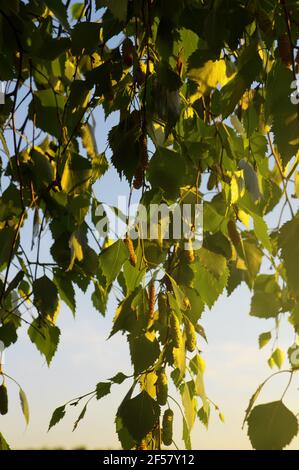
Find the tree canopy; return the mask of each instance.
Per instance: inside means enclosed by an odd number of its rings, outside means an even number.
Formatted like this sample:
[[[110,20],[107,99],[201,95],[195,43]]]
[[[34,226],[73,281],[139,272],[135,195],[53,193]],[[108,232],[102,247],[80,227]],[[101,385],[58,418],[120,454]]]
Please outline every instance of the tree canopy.
[[[173,402],[168,393],[168,381],[172,381],[182,398],[183,438],[186,448],[191,449],[191,430],[197,418],[207,427],[211,410],[220,410],[206,395],[204,383],[205,366],[199,344],[207,339],[200,319],[225,290],[229,297],[242,282],[253,292],[249,315],[269,320],[271,328],[258,337],[259,348],[271,345],[269,367],[276,370],[252,394],[244,419],[253,449],[284,449],[298,433],[297,410],[289,410],[284,402],[285,390],[271,403],[257,403],[262,388],[276,374],[285,373],[289,387],[299,365],[299,276],[299,217],[297,212],[299,192],[299,112],[296,80],[299,62],[299,2],[284,0],[86,0],[81,3],[52,0],[0,0],[0,77],[6,94],[0,105],[1,174],[0,220],[0,340],[5,348],[13,346],[21,329],[27,329],[29,339],[50,364],[59,344],[60,332],[56,320],[62,300],[76,314],[75,290],[92,291],[92,303],[105,316],[109,295],[117,295],[118,304],[110,334],[126,334],[132,365],[132,376],[120,373],[97,384],[91,391],[54,410],[49,428],[63,419],[69,405],[82,403],[82,410],[73,428],[84,418],[90,398],[101,399],[126,380],[129,388],[116,414],[116,430],[123,449],[158,449],[172,444]],[[203,246],[193,246],[192,236],[185,238],[164,237],[161,220],[158,239],[142,237],[136,221],[137,238],[130,232],[116,240],[97,235],[97,226],[104,216],[103,202],[94,188],[112,165],[147,209],[153,204],[203,205]],[[0,414],[8,413],[7,381],[13,380],[20,390],[21,408],[28,423],[29,407],[25,393],[15,378],[6,375],[5,364],[1,365]],[[118,121],[109,131],[106,152],[99,153],[97,143],[104,137],[95,132],[95,112],[102,108],[106,118],[114,112]],[[277,347],[281,322],[288,322],[294,331],[294,340],[286,352]],[[24,229],[29,224],[32,232],[31,247]],[[3,432],[0,436],[0,449],[8,449]],[[115,213],[126,224],[128,214]],[[287,352],[288,368],[281,369]],[[46,229],[52,237],[43,240]]]

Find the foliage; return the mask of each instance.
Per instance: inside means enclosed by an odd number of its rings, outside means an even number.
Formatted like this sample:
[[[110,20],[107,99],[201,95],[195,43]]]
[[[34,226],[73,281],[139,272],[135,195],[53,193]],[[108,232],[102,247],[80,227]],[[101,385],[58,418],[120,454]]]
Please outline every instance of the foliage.
[[[206,336],[199,319],[206,308],[210,309],[226,288],[228,296],[243,282],[252,290],[251,315],[273,322],[275,332],[260,333],[259,347],[273,341],[269,365],[281,369],[285,354],[277,344],[280,322],[287,317],[297,336],[299,332],[298,234],[299,219],[293,199],[298,197],[298,170],[299,130],[298,107],[291,102],[292,85],[298,66],[299,7],[295,2],[256,0],[219,1],[177,0],[170,2],[159,0],[87,0],[83,3],[29,0],[0,1],[0,80],[6,82],[5,103],[0,105],[1,174],[0,224],[0,339],[6,347],[15,343],[20,329],[28,327],[28,336],[49,365],[58,347],[60,334],[56,321],[61,300],[76,314],[75,290],[79,287],[84,293],[92,285],[92,302],[104,316],[108,297],[116,284],[121,292],[110,335],[121,332],[127,335],[132,365],[132,377],[120,372],[88,393],[55,410],[50,423],[50,428],[63,418],[67,407],[88,398],[73,428],[84,418],[90,398],[103,399],[113,386],[127,380],[134,380],[116,414],[116,430],[123,448],[161,448],[161,425],[165,445],[172,442],[172,412],[167,384],[171,379],[182,398],[183,438],[187,448],[191,447],[190,433],[197,417],[207,427],[213,406],[223,421],[219,408],[206,395],[204,383],[205,363],[198,347]],[[95,209],[103,203],[96,196],[95,188],[109,166],[114,166],[120,177],[126,179],[132,191],[140,191],[140,200],[147,208],[152,203],[204,203],[203,247],[184,249],[186,240],[164,239],[162,233],[158,240],[132,239],[129,234],[111,244],[109,240],[95,237],[96,224],[100,220]],[[253,407],[265,381],[250,400],[246,415],[249,437],[254,448],[280,449],[289,444],[298,431],[297,417],[279,401]],[[108,118],[115,110],[119,122],[109,130],[107,152],[99,154],[93,116],[100,107]],[[290,379],[299,367],[292,360],[296,342],[288,352]],[[20,386],[20,398],[25,420],[29,420],[28,402]],[[29,250],[24,240],[24,228],[32,224],[32,246]],[[278,216],[277,228],[269,230],[266,217],[272,212]],[[0,449],[9,447],[0,433]],[[51,235],[51,241],[42,238],[47,229]],[[12,380],[1,367],[2,378]]]

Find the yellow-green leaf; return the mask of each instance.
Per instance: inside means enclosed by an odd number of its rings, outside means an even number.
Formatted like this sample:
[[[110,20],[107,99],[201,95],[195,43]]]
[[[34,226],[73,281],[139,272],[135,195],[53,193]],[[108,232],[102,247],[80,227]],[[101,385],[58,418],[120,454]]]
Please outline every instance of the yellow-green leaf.
[[[73,270],[72,269],[76,260],[80,261],[79,262],[83,260],[83,250],[82,245],[80,239],[80,235],[78,231],[75,231],[71,236],[69,242],[69,246],[71,250],[71,258],[69,266],[68,265],[67,271]]]
[[[259,347],[260,349],[267,345],[271,338],[272,337],[271,332],[267,332],[260,334],[258,342],[259,342]]]
[[[29,410],[29,406],[26,394],[22,388],[20,388],[19,391],[19,396],[22,410],[27,426],[29,423],[29,419],[30,415]]]
[[[273,360],[275,365],[276,365],[280,370],[282,366],[284,361],[285,355],[283,351],[279,348],[276,348],[271,357],[272,357]]]
[[[227,82],[226,65],[224,60],[215,60],[217,61],[208,60],[202,67],[196,68],[191,67],[188,72],[188,76],[191,80],[196,81],[198,85],[197,91],[191,98],[191,103],[197,100],[209,90],[209,89],[217,87],[218,84],[223,85]]]

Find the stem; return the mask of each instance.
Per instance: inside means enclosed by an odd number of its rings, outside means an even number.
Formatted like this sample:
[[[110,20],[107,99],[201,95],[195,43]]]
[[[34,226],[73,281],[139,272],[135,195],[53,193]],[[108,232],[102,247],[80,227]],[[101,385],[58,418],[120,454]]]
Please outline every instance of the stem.
[[[286,387],[282,395],[281,399],[282,401],[289,388],[291,384],[293,377],[294,371],[291,371],[291,373]]]

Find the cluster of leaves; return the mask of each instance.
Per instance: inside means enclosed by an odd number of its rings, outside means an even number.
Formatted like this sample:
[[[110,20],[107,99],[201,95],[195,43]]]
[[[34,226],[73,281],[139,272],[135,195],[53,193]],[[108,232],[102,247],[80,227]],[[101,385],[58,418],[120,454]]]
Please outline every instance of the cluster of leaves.
[[[0,108],[0,137],[2,146],[0,216],[0,266],[3,276],[0,280],[0,339],[7,348],[17,341],[18,328],[29,324],[28,335],[49,365],[59,344],[60,331],[56,324],[61,299],[76,314],[75,288],[85,291],[93,285],[92,300],[96,309],[104,316],[109,295],[116,282],[121,292],[110,336],[120,332],[127,335],[133,369],[133,383],[117,412],[116,429],[123,448],[159,448],[172,443],[171,427],[173,417],[167,387],[169,376],[182,397],[183,437],[186,447],[191,448],[190,432],[197,417],[207,427],[212,403],[206,395],[203,378],[205,363],[196,345],[197,333],[204,341],[205,333],[199,321],[206,307],[211,308],[225,289],[229,295],[244,281],[253,292],[250,315],[274,320],[273,346],[269,366],[281,368],[284,358],[277,344],[281,319],[286,316],[299,335],[299,286],[297,277],[299,220],[289,196],[299,197],[298,180],[299,121],[297,108],[290,99],[292,81],[296,78],[299,11],[297,4],[267,0],[208,1],[190,0],[99,0],[73,4],[50,0],[0,1],[0,80],[7,82],[5,102]],[[113,242],[96,240],[97,208],[103,203],[96,198],[94,187],[108,168],[108,156],[98,152],[93,112],[100,106],[107,117],[116,110],[120,121],[109,131],[110,162],[135,191],[141,189],[140,200],[146,208],[155,203],[204,204],[203,247],[185,250],[185,240],[164,239],[162,227],[158,240],[131,237]],[[297,417],[280,401],[254,406],[263,383],[251,399],[246,416],[249,435],[254,449],[281,449],[298,433]],[[102,382],[86,397],[99,399],[110,393],[111,385],[129,378],[120,373],[106,382]],[[31,252],[26,246],[22,229],[31,222],[33,227]],[[273,211],[279,214],[277,227],[269,231],[265,217]],[[297,350],[295,343],[289,350],[291,379],[298,366],[292,359]],[[64,406],[54,411],[50,428],[64,416]],[[260,334],[259,342],[261,348],[273,338],[272,331]],[[289,221],[280,226],[286,207],[290,212]],[[45,242],[42,237],[48,227],[53,240]],[[85,416],[87,401],[75,425]],[[264,271],[263,259],[269,264],[272,271]],[[0,433],[0,446],[7,447]],[[69,402],[76,405],[84,396]],[[149,160],[149,147],[155,151]]]

